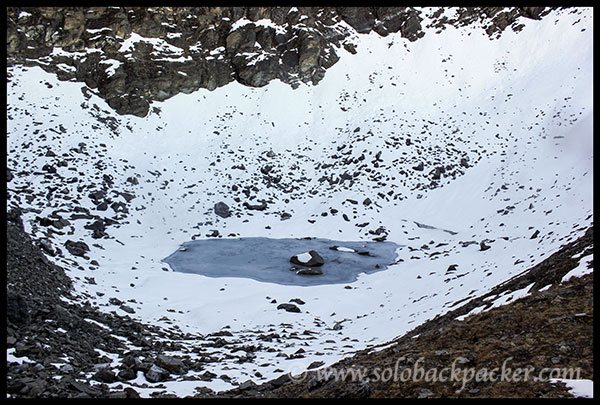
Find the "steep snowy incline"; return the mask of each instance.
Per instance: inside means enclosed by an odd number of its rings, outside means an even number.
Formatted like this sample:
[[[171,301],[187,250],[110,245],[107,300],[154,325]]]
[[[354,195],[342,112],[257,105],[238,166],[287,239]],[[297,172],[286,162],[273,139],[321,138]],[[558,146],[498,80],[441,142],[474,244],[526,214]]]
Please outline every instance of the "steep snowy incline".
[[[8,166],[13,177],[8,186],[8,204],[23,208],[26,230],[43,244],[56,263],[69,269],[80,299],[121,314],[130,313],[114,302],[126,302],[132,317],[170,329],[205,335],[225,329],[238,344],[261,344],[252,361],[242,362],[232,350],[215,347],[211,354],[222,357],[222,365],[209,367],[217,376],[226,373],[236,381],[268,379],[319,361],[329,364],[355,350],[387,341],[452,308],[456,302],[480,295],[541,260],[564,243],[581,235],[592,222],[593,186],[592,9],[555,10],[541,21],[525,21],[521,32],[508,31],[495,40],[471,27],[447,28],[437,35],[432,27],[414,44],[393,33],[384,38],[373,34],[357,36],[357,55],[343,54],[317,86],[302,85],[295,90],[277,80],[258,90],[233,83],[210,92],[202,90],[153,104],[147,118],[115,115],[103,100],[77,82],[60,82],[37,67],[10,66],[8,89]],[[359,277],[355,283],[312,287],[285,286],[238,278],[214,278],[172,272],[162,261],[185,241],[210,237],[316,237],[352,241],[382,237],[404,246],[389,270]],[[216,378],[211,381],[164,384],[173,392],[184,393],[198,385],[225,390],[231,382]],[[276,309],[277,305],[297,298],[304,302],[298,314]],[[234,213],[229,219],[217,216],[212,207],[223,200]],[[190,343],[190,353],[205,340]]]

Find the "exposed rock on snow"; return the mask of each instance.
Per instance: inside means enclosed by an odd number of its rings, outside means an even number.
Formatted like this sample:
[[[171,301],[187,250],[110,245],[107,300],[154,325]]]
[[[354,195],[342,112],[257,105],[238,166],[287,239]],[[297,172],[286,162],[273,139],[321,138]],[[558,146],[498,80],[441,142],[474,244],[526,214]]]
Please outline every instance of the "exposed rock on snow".
[[[84,256],[90,249],[88,245],[84,242],[80,241],[76,241],[68,240],[65,243],[65,247],[72,255],[79,256]]]
[[[262,211],[266,209],[267,208],[267,204],[265,201],[261,201],[261,203],[259,204],[251,204],[245,201],[243,205],[249,210],[253,210]]]
[[[223,202],[219,202],[215,204],[214,208],[215,214],[223,218],[227,218],[231,216],[231,212],[228,205]]]
[[[296,305],[288,303],[282,303],[277,306],[277,309],[283,309],[288,312],[293,312],[297,313],[301,312],[300,307],[299,309]]]

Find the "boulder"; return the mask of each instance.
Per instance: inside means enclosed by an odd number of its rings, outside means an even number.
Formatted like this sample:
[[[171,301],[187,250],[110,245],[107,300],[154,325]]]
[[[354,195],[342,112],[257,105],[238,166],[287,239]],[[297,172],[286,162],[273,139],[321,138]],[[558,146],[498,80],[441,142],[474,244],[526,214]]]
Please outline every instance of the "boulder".
[[[453,271],[455,271],[456,270],[458,265],[456,264],[452,264],[450,265],[449,265],[446,271],[446,273]]]
[[[164,381],[169,377],[170,373],[166,370],[160,367],[155,364],[154,364],[144,373],[147,380],[154,383]]]
[[[252,210],[257,210],[261,211],[266,209],[267,207],[267,205],[265,201],[263,201],[258,205],[253,205],[246,202],[243,204],[247,209]]]
[[[324,260],[315,250],[310,250],[309,252],[303,253],[299,255],[293,256],[289,259],[293,264],[300,265],[310,267],[318,267],[324,265]]]
[[[104,367],[97,371],[92,377],[92,379],[101,382],[109,384],[114,382],[118,379],[117,378],[113,371],[106,367]]]
[[[157,365],[171,372],[177,373],[181,373],[185,369],[185,365],[182,360],[174,357],[162,354],[159,354],[156,361]]]
[[[118,378],[121,380],[126,381],[135,379],[137,376],[137,374],[135,370],[131,368],[126,368],[118,372]]]
[[[296,305],[287,303],[282,303],[277,306],[277,309],[283,309],[288,312],[292,312],[297,313],[301,312],[301,311]]]
[[[77,256],[83,257],[85,253],[89,251],[89,246],[85,243],[80,241],[76,242],[71,240],[67,240],[65,243],[66,248],[72,255]]]
[[[106,228],[106,226],[103,220],[102,219],[98,219],[92,223],[89,223],[83,226],[86,230],[87,229],[94,231],[92,237],[96,239],[100,238],[107,235],[105,232]]]
[[[129,306],[122,304],[120,307],[120,309],[126,312],[131,314],[135,313],[135,310]]]
[[[136,177],[132,176],[126,179],[127,182],[132,184],[134,185],[138,185],[139,183],[138,179]]]
[[[401,35],[406,38],[410,41],[415,41],[425,35],[423,31],[420,23],[421,19],[415,11],[413,11],[406,16],[404,21],[400,29]]]
[[[98,190],[88,194],[88,197],[96,204],[97,204],[103,200],[106,196],[104,191],[100,190]]]
[[[228,206],[228,205],[223,202],[219,202],[215,204],[214,208],[215,214],[223,218],[226,218],[231,216],[231,212]]]
[[[57,171],[55,167],[51,165],[47,164],[43,166],[42,169],[43,170],[49,173],[56,173]]]

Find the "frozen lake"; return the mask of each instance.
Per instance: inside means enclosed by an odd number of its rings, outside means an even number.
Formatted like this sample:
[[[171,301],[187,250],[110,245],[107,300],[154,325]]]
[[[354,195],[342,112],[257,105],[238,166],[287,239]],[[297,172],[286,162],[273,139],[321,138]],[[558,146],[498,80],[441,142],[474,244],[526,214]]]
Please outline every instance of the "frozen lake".
[[[344,242],[326,239],[296,239],[292,238],[274,239],[262,237],[253,238],[221,239],[197,240],[184,243],[181,248],[163,260],[170,265],[173,270],[179,272],[194,273],[210,277],[245,277],[260,281],[280,284],[304,286],[355,282],[359,273],[371,273],[384,270],[396,260],[396,250],[402,246],[389,242]],[[323,275],[301,275],[290,269],[295,266],[302,268],[291,263],[290,258],[295,255],[299,255],[312,250],[316,251],[324,260],[325,264],[321,268]],[[335,251],[332,247],[339,247]]]

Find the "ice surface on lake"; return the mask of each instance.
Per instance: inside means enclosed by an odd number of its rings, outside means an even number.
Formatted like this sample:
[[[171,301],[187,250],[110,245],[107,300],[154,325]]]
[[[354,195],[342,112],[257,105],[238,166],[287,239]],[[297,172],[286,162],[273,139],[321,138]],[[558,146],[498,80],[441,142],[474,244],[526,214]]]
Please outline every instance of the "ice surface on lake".
[[[260,281],[288,285],[299,285],[303,286],[354,282],[360,273],[370,273],[387,269],[396,259],[396,250],[402,246],[389,242],[343,242],[326,239],[296,239],[292,238],[276,239],[261,237],[252,238],[196,240],[184,244],[185,250],[179,249],[164,260],[176,272],[194,273],[211,277],[245,277]],[[289,260],[294,254],[315,249],[323,258],[325,263],[321,268],[323,275],[299,275],[289,268],[296,267]],[[329,249],[337,245],[339,250]]]

